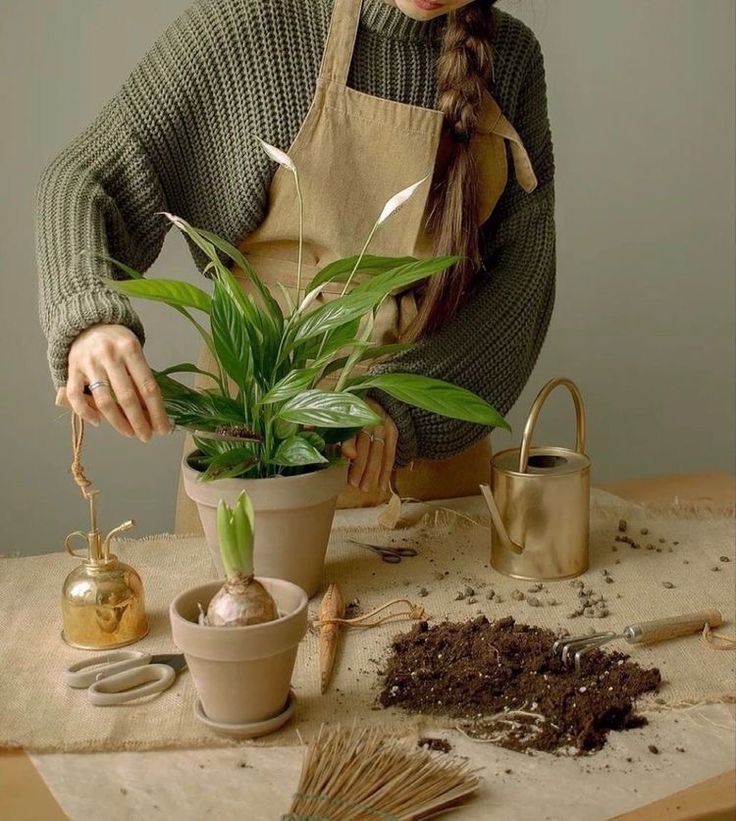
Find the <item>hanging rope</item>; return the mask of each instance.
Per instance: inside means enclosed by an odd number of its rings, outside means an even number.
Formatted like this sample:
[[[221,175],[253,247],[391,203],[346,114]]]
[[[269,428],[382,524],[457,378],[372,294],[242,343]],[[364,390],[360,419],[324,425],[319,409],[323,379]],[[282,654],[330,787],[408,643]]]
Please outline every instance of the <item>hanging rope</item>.
[[[71,416],[73,459],[71,466],[71,472],[76,483],[79,487],[85,499],[90,499],[96,492],[88,489],[93,485],[90,479],[86,476],[84,468],[81,462],[81,455],[84,438],[84,421],[76,412],[72,411]]]

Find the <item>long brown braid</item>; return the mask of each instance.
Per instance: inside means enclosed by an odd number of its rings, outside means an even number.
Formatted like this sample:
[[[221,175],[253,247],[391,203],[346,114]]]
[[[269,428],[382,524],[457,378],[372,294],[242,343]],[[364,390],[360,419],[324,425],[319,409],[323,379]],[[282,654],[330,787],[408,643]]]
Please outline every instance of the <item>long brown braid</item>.
[[[458,309],[469,286],[480,266],[479,184],[477,167],[469,141],[478,125],[481,109],[483,92],[492,77],[493,65],[492,43],[495,30],[495,16],[492,7],[497,0],[476,0],[447,16],[437,68],[438,82],[438,106],[445,116],[445,129],[450,137],[451,149],[446,161],[437,169],[430,196],[429,227],[434,237],[434,250],[437,255],[457,255],[464,258],[451,269],[430,279],[422,295],[418,316],[409,332],[410,338],[415,338],[440,326]]]

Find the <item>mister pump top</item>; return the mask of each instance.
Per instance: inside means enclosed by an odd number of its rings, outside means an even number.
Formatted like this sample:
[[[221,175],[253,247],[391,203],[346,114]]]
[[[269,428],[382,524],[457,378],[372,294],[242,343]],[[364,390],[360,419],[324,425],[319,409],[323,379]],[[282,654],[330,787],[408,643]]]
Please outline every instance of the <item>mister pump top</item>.
[[[149,629],[145,609],[143,586],[139,575],[134,568],[120,561],[110,550],[113,537],[134,527],[134,520],[126,521],[103,536],[98,526],[96,501],[99,491],[93,490],[81,464],[81,451],[84,434],[84,421],[72,410],[72,431],[74,458],[71,469],[76,483],[89,503],[90,527],[88,531],[75,531],[67,536],[64,543],[67,553],[83,561],[65,580],[62,590],[63,639],[72,646],[92,650],[117,648],[134,643],[144,637]],[[83,543],[84,554],[75,552],[74,541]]]

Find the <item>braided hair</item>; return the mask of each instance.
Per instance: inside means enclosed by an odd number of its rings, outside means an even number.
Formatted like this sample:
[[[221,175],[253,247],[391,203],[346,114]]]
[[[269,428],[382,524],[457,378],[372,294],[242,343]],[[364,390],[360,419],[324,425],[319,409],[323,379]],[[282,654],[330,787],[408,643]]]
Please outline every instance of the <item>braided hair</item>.
[[[481,264],[479,209],[479,178],[475,159],[470,146],[470,140],[478,126],[484,91],[492,78],[493,64],[492,44],[496,26],[495,15],[492,8],[497,0],[477,0],[448,14],[442,38],[442,46],[437,65],[438,106],[445,116],[445,130],[450,137],[452,146],[448,160],[437,171],[432,185],[428,226],[434,238],[434,250],[437,255],[456,255],[463,258],[451,269],[428,280],[420,303],[419,314],[409,332],[412,338],[437,328],[458,309]]]

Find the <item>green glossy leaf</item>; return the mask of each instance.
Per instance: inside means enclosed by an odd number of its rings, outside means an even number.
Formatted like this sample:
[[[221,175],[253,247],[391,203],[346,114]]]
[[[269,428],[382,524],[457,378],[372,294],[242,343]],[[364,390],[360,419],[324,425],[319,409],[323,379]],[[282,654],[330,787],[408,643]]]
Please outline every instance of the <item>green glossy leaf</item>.
[[[395,355],[412,348],[414,344],[408,343],[393,343],[388,345],[378,346],[367,345],[363,349],[363,351],[357,361],[360,362],[372,360]],[[323,376],[341,370],[347,363],[349,357],[341,357],[328,363],[323,372]]]
[[[241,389],[245,390],[252,373],[250,337],[246,325],[247,321],[228,291],[219,281],[215,281],[211,318],[211,328],[218,359],[228,374]]]
[[[290,346],[291,350],[302,342],[317,337],[322,337],[327,333],[354,321],[360,318],[373,309],[380,299],[370,292],[363,291],[357,294],[353,292],[330,301],[298,319],[292,327]]]
[[[326,443],[324,437],[319,434],[315,431],[310,431],[304,430],[299,435],[319,451],[323,453]]]
[[[312,464],[327,463],[327,458],[316,449],[313,444],[304,437],[300,435],[295,435],[281,442],[276,452],[270,462],[272,464],[289,467]]]
[[[261,404],[269,404],[286,401],[296,395],[312,387],[313,382],[318,375],[320,371],[319,367],[313,366],[308,368],[296,369],[290,372],[265,394],[261,400]]]
[[[237,477],[255,465],[257,461],[251,450],[244,448],[235,448],[212,458],[206,470],[197,480],[202,481],[210,481],[221,479]]]
[[[237,424],[244,424],[242,405],[229,397],[219,394],[217,389],[194,389],[162,373],[154,371],[155,378],[161,390],[165,408],[168,414],[176,424],[186,425],[209,431],[214,430],[220,425]]]
[[[283,314],[279,305],[247,259],[239,249],[217,235],[203,229],[195,229],[200,235],[233,261],[240,270],[248,276],[259,294],[271,316],[277,323],[280,328],[283,324]]]
[[[196,373],[210,377],[217,382],[218,378],[215,374],[201,369],[197,366],[191,363],[181,363],[157,372],[158,373],[164,375],[169,375],[181,373]]]
[[[154,301],[162,302],[173,307],[194,308],[209,314],[211,307],[211,298],[206,292],[188,283],[174,280],[158,279],[117,280],[103,277],[104,282],[112,288],[122,292],[129,296]]]
[[[152,370],[160,389],[164,399],[183,397],[189,397],[194,398],[199,395],[197,390],[185,384],[171,378],[167,372]]]
[[[477,424],[503,428],[510,431],[508,423],[492,406],[468,390],[452,384],[420,375],[393,373],[373,375],[352,381],[348,389],[352,391],[365,391],[371,389],[379,389],[399,400],[415,407],[450,418]]]
[[[279,439],[286,439],[296,434],[299,430],[299,425],[277,418],[274,421],[273,429],[275,436]]]
[[[363,426],[380,424],[380,419],[365,402],[350,393],[310,390],[298,395],[285,404],[278,413],[278,418],[288,422],[325,428]]]
[[[317,360],[318,354],[320,359],[333,354],[343,348],[359,342],[357,338],[360,322],[360,318],[355,318],[348,323],[333,330],[324,337],[313,338],[298,346],[299,355],[307,360]]]
[[[446,270],[460,260],[458,256],[445,256],[422,260],[414,261],[377,275],[371,279],[357,285],[351,290],[352,294],[365,292],[385,296],[389,295],[392,291],[405,289],[417,282]]]
[[[358,255],[347,258],[339,259],[322,269],[309,283],[306,290],[307,294],[328,282],[345,282],[353,271],[359,259]],[[367,274],[377,274],[388,270],[392,270],[417,260],[412,257],[399,257],[401,258],[378,256],[364,255],[357,270],[358,273]]]
[[[124,263],[110,256],[85,250],[80,253],[81,256],[88,256],[111,264],[122,272],[126,273],[129,278],[136,280],[144,278],[142,274]]]
[[[301,317],[294,323],[290,347],[292,348],[300,342],[323,334],[363,316],[380,304],[380,302],[394,290],[402,290],[419,281],[445,270],[457,261],[458,257],[440,257],[409,263],[399,268],[377,275],[372,279],[358,285],[345,295],[331,300],[325,304]]]

